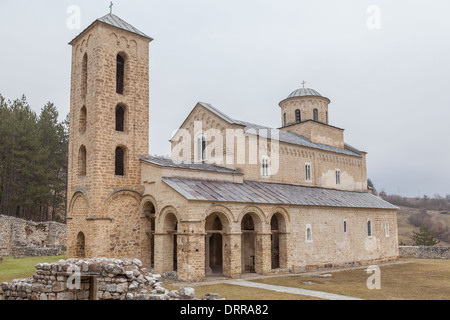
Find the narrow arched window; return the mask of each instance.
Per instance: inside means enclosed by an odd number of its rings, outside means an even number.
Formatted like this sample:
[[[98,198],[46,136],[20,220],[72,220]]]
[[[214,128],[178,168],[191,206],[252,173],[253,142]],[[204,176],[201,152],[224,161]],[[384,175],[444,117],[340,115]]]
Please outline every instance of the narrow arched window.
[[[85,132],[87,127],[87,110],[85,106],[84,106],[80,109],[79,124],[79,131],[81,132]]]
[[[77,236],[76,245],[76,254],[75,252],[76,258],[85,258],[85,237],[84,233],[80,232],[79,232]]]
[[[200,134],[197,139],[197,160],[200,161],[205,161],[206,159],[206,148],[207,144],[206,142],[206,138],[204,134]]]
[[[86,148],[85,146],[81,146],[79,150],[78,163],[78,174],[81,178],[82,177],[86,176],[87,168],[86,170],[87,158],[87,153]]]
[[[284,120],[284,126],[288,125],[287,124],[287,117],[286,113],[284,113],[284,117],[283,122]]]
[[[88,57],[86,52],[85,54],[82,61],[81,76],[81,94],[82,96],[86,96],[87,92],[87,88],[88,70]]]
[[[118,176],[124,176],[125,174],[125,150],[121,147],[117,147],[115,151],[115,175]]]
[[[307,242],[311,242],[313,241],[312,234],[312,230],[311,225],[307,225],[306,228],[306,240]]]
[[[310,163],[306,163],[305,166],[305,179],[307,182],[311,182],[312,181],[311,176],[311,165]]]
[[[124,88],[124,80],[125,64],[125,60],[120,54],[118,55],[117,56],[117,63],[116,82],[116,92],[119,94],[123,94]]]
[[[314,109],[313,113],[313,117],[314,121],[319,121],[318,109]]]
[[[125,108],[122,106],[117,106],[116,109],[116,131],[124,132],[125,130]]]
[[[263,156],[261,162],[261,175],[264,177],[269,177],[270,173],[270,162],[268,157],[267,156]]]
[[[299,109],[298,108],[295,112],[296,119],[296,123],[300,123],[301,121],[301,113]]]
[[[370,238],[372,235],[372,227],[371,222],[369,219],[367,222],[367,234]]]

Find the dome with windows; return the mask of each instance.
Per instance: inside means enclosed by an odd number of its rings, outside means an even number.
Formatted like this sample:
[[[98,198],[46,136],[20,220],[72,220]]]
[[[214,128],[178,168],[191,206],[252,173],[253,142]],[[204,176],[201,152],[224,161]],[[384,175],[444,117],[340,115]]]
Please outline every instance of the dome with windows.
[[[308,96],[315,96],[322,97],[322,95],[316,91],[312,89],[308,88],[301,88],[297,90],[296,90],[290,94],[287,98],[299,97]]]

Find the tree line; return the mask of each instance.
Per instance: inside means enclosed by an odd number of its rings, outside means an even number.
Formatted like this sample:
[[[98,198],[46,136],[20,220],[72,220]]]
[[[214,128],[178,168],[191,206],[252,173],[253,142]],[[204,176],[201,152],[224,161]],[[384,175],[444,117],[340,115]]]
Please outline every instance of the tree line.
[[[65,213],[67,182],[68,136],[69,116],[63,122],[58,121],[59,114],[54,104],[49,102],[41,110],[39,115],[33,111],[24,96],[13,101],[7,100],[0,93],[0,214],[36,221],[63,221]]]

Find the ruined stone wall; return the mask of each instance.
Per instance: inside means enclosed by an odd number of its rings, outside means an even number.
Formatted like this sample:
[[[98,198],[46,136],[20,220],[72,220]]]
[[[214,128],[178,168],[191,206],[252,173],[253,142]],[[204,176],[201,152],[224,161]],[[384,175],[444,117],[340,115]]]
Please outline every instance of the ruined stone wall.
[[[0,288],[0,300],[195,300],[195,291],[191,288],[182,288],[170,291],[164,288],[159,274],[152,274],[146,268],[142,268],[142,262],[137,259],[126,259],[122,260],[102,258],[95,258],[86,260],[73,259],[63,260],[50,264],[45,263],[36,265],[36,273],[30,278],[19,280],[14,280],[10,283],[1,283]],[[210,300],[215,300],[219,298],[217,294],[206,294],[203,299]],[[95,276],[96,281],[91,281],[90,276]]]
[[[45,222],[39,223],[7,216],[0,215],[0,255],[28,256],[57,255],[65,252],[66,244],[66,225],[55,222]]]
[[[404,258],[408,258],[415,257],[413,258],[434,259],[450,259],[450,247],[440,246],[399,246],[399,253],[400,257]]]

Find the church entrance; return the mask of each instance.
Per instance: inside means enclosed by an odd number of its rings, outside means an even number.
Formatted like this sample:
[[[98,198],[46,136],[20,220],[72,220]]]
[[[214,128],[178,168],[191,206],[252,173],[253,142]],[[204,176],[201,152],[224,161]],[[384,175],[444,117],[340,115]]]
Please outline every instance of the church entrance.
[[[205,271],[206,275],[223,275],[223,245],[224,230],[221,219],[218,214],[214,213],[207,217],[205,227],[205,256]]]

